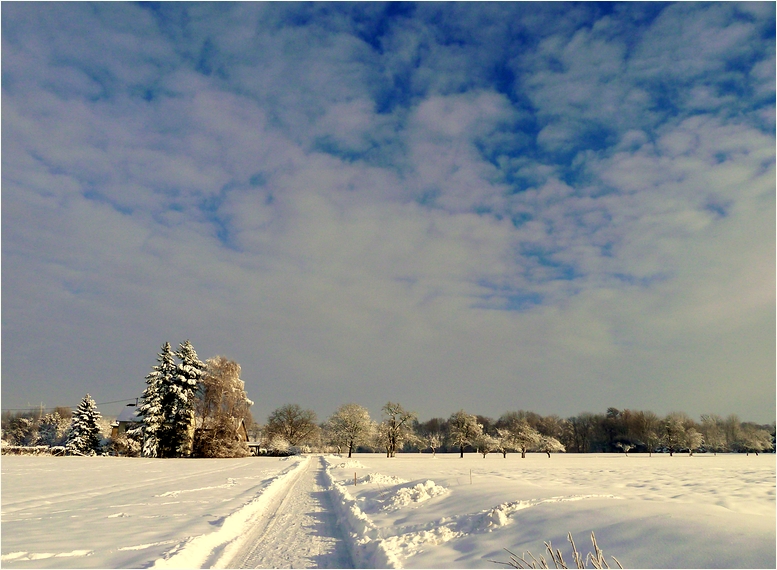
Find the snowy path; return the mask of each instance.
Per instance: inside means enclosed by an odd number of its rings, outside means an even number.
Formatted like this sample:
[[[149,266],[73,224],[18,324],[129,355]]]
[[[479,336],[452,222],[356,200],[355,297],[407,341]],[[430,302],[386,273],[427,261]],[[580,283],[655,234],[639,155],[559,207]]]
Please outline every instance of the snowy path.
[[[324,480],[324,458],[311,458],[284,495],[268,506],[267,515],[252,530],[243,547],[228,564],[232,568],[354,568],[331,504],[331,499]]]

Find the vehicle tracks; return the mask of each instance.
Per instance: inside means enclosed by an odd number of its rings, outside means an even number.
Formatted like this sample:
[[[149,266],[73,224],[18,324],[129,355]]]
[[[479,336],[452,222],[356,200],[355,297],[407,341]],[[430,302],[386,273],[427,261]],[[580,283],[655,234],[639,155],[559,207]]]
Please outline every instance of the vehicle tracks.
[[[256,526],[249,530],[250,534],[243,546],[230,561],[229,567],[236,568],[353,568],[354,566],[336,516],[324,476],[324,458],[309,459],[289,487],[285,495],[276,499],[269,505],[265,515]]]

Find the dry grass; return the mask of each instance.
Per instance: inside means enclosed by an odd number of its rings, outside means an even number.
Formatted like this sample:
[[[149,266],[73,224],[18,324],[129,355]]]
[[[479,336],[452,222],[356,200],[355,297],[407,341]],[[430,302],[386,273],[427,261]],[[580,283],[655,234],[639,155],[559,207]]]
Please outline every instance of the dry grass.
[[[554,550],[550,542],[545,542],[548,558],[541,555],[537,558],[528,551],[520,556],[505,548],[510,555],[510,560],[506,562],[490,560],[490,562],[520,569],[547,569],[551,568],[562,569],[574,568],[581,569],[587,568],[586,564],[589,563],[591,568],[600,569],[609,569],[610,567],[596,541],[593,531],[591,537],[594,552],[590,552],[584,558],[578,551],[571,534],[568,534],[568,539],[572,547],[573,566],[568,566],[559,549]],[[610,556],[619,569],[624,568],[614,556]],[[553,566],[549,566],[548,559],[552,562]]]

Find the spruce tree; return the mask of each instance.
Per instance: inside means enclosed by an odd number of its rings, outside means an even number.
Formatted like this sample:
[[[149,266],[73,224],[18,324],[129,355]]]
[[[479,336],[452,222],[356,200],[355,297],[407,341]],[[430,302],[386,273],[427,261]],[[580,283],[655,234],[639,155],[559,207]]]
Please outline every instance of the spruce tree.
[[[100,441],[100,431],[99,422],[101,415],[97,409],[94,400],[87,394],[73,413],[69,434],[66,445],[67,450],[71,453],[83,455],[94,455],[99,447]]]
[[[146,457],[155,457],[170,456],[169,452],[165,453],[167,434],[170,430],[167,419],[170,414],[168,407],[170,387],[177,372],[175,357],[169,342],[165,342],[157,359],[158,364],[152,367],[152,372],[145,377],[147,386],[142,397],[142,402],[138,410],[139,414],[142,419],[143,439],[142,455]]]
[[[181,344],[176,355],[181,362],[177,366],[176,373],[173,377],[165,401],[165,409],[170,411],[166,418],[168,430],[165,445],[168,456],[186,456],[190,454],[192,449],[192,439],[194,424],[194,413],[195,397],[206,368],[204,363],[200,361],[190,341],[188,340]]]

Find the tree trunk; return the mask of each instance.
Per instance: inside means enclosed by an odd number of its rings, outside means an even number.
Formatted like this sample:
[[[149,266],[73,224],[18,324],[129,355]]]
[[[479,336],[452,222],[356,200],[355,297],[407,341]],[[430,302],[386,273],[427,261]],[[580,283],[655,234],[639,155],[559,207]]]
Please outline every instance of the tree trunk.
[[[353,443],[352,441],[349,446],[349,450],[348,457],[350,459],[352,455]]]
[[[460,458],[463,458],[464,454],[464,446],[462,445],[460,445]]]
[[[525,458],[526,454],[526,450],[527,449],[523,448],[521,450],[521,457],[524,458]]]

